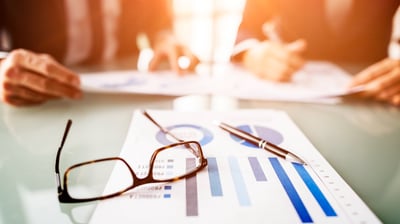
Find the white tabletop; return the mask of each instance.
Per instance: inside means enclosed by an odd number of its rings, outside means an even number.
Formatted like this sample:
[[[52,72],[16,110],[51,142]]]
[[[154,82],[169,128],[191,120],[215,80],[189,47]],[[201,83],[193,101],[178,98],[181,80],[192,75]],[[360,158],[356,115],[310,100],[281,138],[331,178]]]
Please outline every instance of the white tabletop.
[[[86,94],[82,100],[76,101],[65,100],[49,102],[41,106],[21,108],[0,104],[0,176],[1,180],[0,197],[0,223],[71,223],[75,218],[73,213],[85,222],[93,210],[95,203],[80,205],[62,204],[58,203],[54,169],[56,153],[67,119],[72,119],[74,123],[70,133],[71,138],[63,152],[60,167],[62,171],[75,163],[110,156],[118,156],[126,135],[134,109],[227,110],[242,109],[277,109],[286,111],[298,126],[327,160],[384,223],[400,223],[398,212],[400,204],[400,109],[376,103],[366,102],[351,102],[335,105],[304,103],[253,101],[238,101],[234,99],[215,96],[192,96],[179,98],[162,96]]]

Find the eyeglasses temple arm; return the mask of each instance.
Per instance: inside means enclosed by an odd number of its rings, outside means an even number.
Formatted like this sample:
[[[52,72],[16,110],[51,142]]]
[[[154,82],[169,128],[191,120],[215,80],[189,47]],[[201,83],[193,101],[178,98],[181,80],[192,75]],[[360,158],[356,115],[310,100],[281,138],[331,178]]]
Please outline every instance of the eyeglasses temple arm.
[[[56,179],[57,184],[58,188],[58,192],[60,193],[62,191],[61,186],[61,181],[59,171],[59,164],[61,152],[62,150],[71,126],[72,125],[72,121],[70,118],[67,122],[63,136],[62,140],[57,152],[56,159],[55,167]]]
[[[145,116],[160,129],[163,133],[167,134],[172,137],[179,142],[184,142],[184,140],[179,138],[173,134],[167,129],[162,126],[158,123],[145,111],[145,110],[141,112],[145,115],[143,116]],[[194,150],[190,145],[186,145],[185,144],[186,148],[191,149],[191,152],[195,155],[197,155],[196,150]]]
[[[144,110],[142,113],[154,124],[164,133],[169,135],[179,142],[183,142],[185,141],[181,139],[176,136],[170,132],[170,131],[159,124]]]

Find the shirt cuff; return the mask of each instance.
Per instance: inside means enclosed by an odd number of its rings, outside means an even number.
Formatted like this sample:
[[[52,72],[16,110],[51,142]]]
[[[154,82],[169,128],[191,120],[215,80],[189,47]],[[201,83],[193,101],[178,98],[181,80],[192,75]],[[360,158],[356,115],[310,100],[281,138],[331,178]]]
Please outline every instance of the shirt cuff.
[[[400,38],[399,38],[392,40],[389,45],[388,52],[389,59],[390,58],[400,60]]]
[[[8,55],[9,53],[5,51],[0,51],[0,60],[3,59],[5,59]]]

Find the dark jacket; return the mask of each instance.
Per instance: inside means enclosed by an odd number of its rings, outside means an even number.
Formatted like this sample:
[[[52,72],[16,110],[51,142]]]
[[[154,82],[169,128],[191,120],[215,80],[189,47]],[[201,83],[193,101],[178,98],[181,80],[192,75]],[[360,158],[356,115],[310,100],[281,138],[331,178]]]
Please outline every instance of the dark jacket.
[[[67,46],[67,30],[65,4],[63,0],[0,0],[0,29],[5,29],[11,38],[12,49],[23,48],[42,53],[47,53],[62,61],[65,56]],[[146,32],[152,38],[156,32],[163,29],[171,29],[172,19],[168,3],[170,1],[160,0],[121,0],[121,13],[119,22],[117,39],[119,44],[118,55],[123,55],[137,53],[136,42],[136,34],[139,32]],[[102,33],[95,33],[94,38],[101,38]]]
[[[264,22],[272,18],[278,18],[278,32],[285,41],[289,42],[299,38],[307,39],[308,45],[307,51],[305,56],[311,59],[318,59],[340,61],[367,62],[375,62],[387,56],[387,49],[391,33],[392,19],[400,1],[396,0],[353,0],[353,6],[348,18],[342,27],[339,33],[335,33],[330,29],[324,14],[324,0],[247,0],[242,22],[239,29],[238,40],[250,37],[255,37],[259,39],[265,39],[262,33],[261,27]]]

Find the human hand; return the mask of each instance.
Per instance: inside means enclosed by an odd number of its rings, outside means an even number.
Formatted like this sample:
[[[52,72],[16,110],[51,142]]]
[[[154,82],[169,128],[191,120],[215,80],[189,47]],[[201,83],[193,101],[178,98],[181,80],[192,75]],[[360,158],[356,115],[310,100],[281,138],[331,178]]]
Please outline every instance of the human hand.
[[[189,72],[193,71],[199,62],[199,60],[189,49],[178,42],[174,36],[170,33],[164,32],[157,37],[153,49],[154,53],[153,57],[150,62],[149,67],[149,71],[154,71],[164,59],[167,59],[171,67],[171,69],[179,74],[184,74],[185,72]]]
[[[305,51],[306,47],[306,42],[300,39],[291,43],[287,44],[271,41],[264,41],[253,47],[244,53],[243,58],[243,63],[244,67],[259,77],[264,79],[281,82],[287,82],[291,80],[294,73],[302,67],[305,62],[305,60],[301,57],[301,53]]]
[[[23,49],[19,49],[11,52],[4,60],[0,61],[0,94],[1,100],[9,104],[17,106],[23,106],[40,104],[52,99],[61,98],[65,98],[76,99],[81,98],[82,94],[80,87],[80,81],[78,76],[74,73],[61,65],[50,56],[45,54],[37,54]]]
[[[397,106],[400,106],[400,59],[393,59],[387,58],[370,66],[356,75],[351,82],[350,87],[351,88],[358,86],[364,86],[364,91],[357,96],[364,98],[370,98]]]

